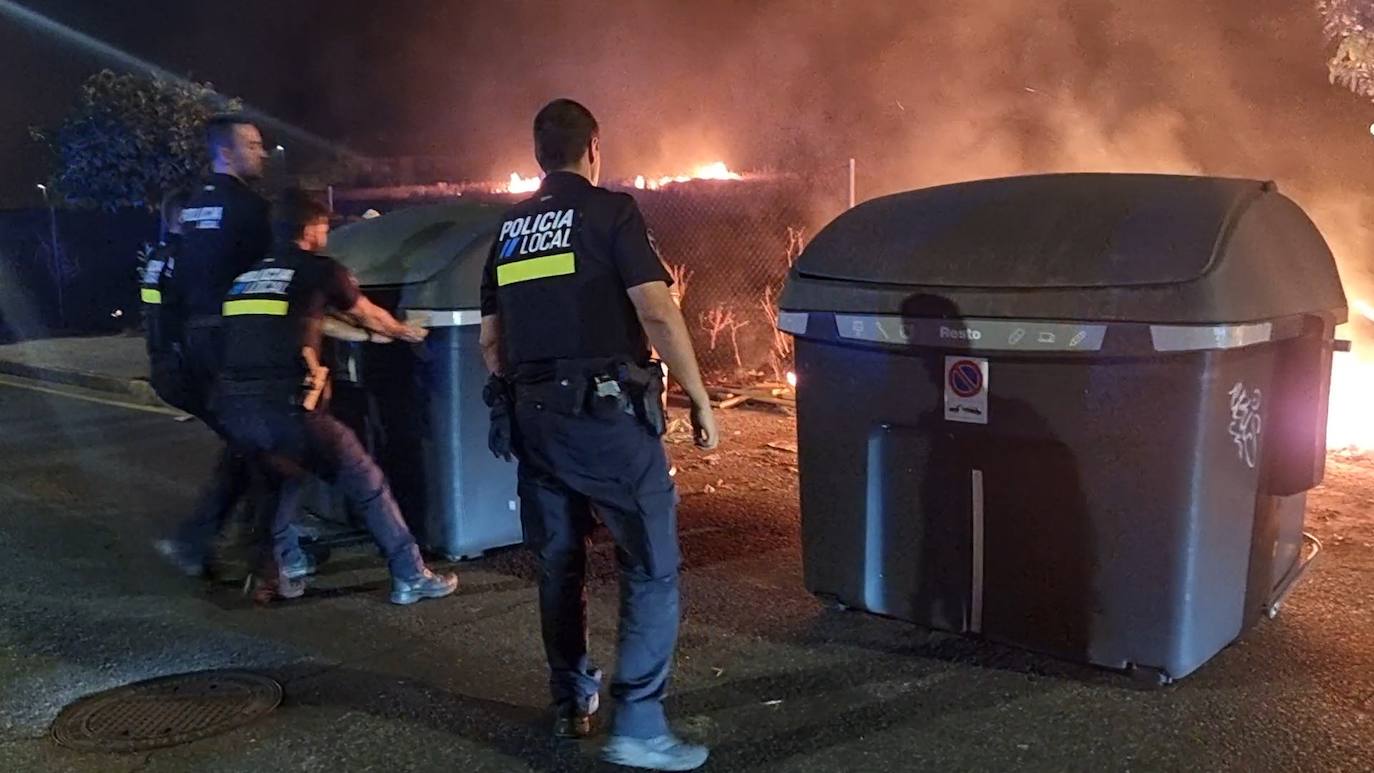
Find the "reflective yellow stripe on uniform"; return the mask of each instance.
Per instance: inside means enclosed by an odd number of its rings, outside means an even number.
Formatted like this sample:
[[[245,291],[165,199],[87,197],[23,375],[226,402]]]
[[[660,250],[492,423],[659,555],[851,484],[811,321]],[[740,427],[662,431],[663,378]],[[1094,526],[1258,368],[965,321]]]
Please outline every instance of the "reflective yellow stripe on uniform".
[[[226,301],[223,305],[223,316],[257,315],[278,316],[286,316],[288,312],[288,301],[282,300],[250,299]]]
[[[141,299],[143,303],[152,304],[161,304],[162,300],[162,295],[160,290],[151,288],[141,288]]]
[[[575,273],[575,253],[567,252],[497,265],[497,286],[504,286],[527,281],[569,275]]]

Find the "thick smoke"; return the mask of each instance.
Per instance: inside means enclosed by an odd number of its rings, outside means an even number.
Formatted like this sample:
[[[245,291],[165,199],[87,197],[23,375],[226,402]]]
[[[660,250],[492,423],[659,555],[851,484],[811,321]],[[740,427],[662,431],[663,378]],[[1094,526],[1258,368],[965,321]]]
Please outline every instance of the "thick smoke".
[[[847,158],[857,158],[860,197],[979,177],[1051,171],[1153,171],[1271,178],[1309,210],[1334,246],[1353,292],[1363,292],[1370,207],[1364,171],[1374,140],[1366,129],[1374,112],[1365,102],[1327,83],[1320,19],[1310,4],[1288,0],[1122,3],[1105,0],[978,0],[950,3],[855,0],[614,3],[586,1],[472,4],[408,22],[413,38],[389,63],[404,110],[393,118],[413,125],[432,153],[458,153],[487,161],[476,173],[499,178],[512,170],[535,171],[528,149],[528,122],[535,108],[552,95],[568,94],[587,102],[603,120],[609,173],[617,177],[675,172],[720,157],[737,166],[832,176],[842,188]],[[448,36],[420,33],[416,25],[450,31]]]
[[[463,175],[496,179],[536,171],[529,148],[529,120],[540,104],[558,94],[586,101],[603,121],[610,176],[671,174],[719,158],[737,168],[791,171],[844,186],[847,158],[857,158],[860,197],[965,179],[1047,171],[1141,171],[1192,172],[1273,179],[1312,213],[1338,252],[1348,280],[1363,293],[1369,204],[1365,170],[1374,141],[1366,129],[1374,115],[1368,103],[1327,83],[1319,15],[1308,0],[1162,0],[1128,3],[1111,0],[663,0],[519,0],[473,3],[293,3],[241,0],[228,27],[221,7],[154,0],[171,26],[149,38],[140,19],[87,4],[46,0],[36,5],[173,70],[207,79],[269,111],[371,154],[461,158]],[[51,46],[29,64],[51,66]]]

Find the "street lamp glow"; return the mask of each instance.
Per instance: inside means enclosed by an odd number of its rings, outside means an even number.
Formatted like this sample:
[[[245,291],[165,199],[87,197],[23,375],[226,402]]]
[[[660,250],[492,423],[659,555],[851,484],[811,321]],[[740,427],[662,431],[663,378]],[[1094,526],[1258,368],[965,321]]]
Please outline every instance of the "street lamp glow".
[[[275,146],[275,151],[278,153],[285,153],[285,147],[279,144]],[[1374,127],[1371,128],[1374,129]]]
[[[43,184],[37,184],[36,187],[37,189],[46,194],[47,190],[47,186]]]

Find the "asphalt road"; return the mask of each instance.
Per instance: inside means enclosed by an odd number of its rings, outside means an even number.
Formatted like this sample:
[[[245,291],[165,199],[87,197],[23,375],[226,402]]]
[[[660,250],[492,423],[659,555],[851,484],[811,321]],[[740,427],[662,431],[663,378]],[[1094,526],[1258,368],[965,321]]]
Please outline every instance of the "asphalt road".
[[[555,746],[543,731],[544,681],[530,560],[514,549],[460,567],[464,586],[455,598],[402,610],[384,603],[385,569],[367,549],[336,554],[305,599],[273,609],[252,609],[230,588],[191,582],[162,567],[148,547],[188,507],[214,449],[205,430],[161,414],[0,384],[0,771],[510,771],[599,770],[594,743]],[[708,771],[1146,771],[1366,771],[1374,768],[1374,567],[1369,546],[1354,541],[1332,546],[1277,619],[1263,623],[1190,678],[1167,689],[1145,690],[1120,676],[968,640],[925,633],[905,624],[821,608],[801,587],[795,487],[754,487],[749,465],[755,438],[745,427],[723,451],[714,493],[684,497],[685,618],[671,711],[684,733],[714,746]],[[265,720],[227,735],[149,754],[77,754],[48,741],[46,728],[63,705],[82,695],[143,678],[203,668],[245,668],[270,674],[285,684],[285,704]],[[596,551],[591,609],[595,646],[608,666],[616,609],[612,556],[603,541]],[[727,437],[747,420],[725,415]],[[1362,489],[1340,492],[1368,504]]]

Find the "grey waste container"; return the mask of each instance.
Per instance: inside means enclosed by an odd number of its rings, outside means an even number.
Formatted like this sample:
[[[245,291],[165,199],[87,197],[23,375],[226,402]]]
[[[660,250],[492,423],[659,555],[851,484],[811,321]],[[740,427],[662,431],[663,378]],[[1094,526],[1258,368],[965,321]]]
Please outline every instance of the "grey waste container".
[[[855,207],[823,229],[799,257],[781,297],[780,327],[795,335],[805,585],[813,592],[863,610],[1166,680],[1194,671],[1277,603],[1305,565],[1302,528],[1306,492],[1322,479],[1333,328],[1345,318],[1346,304],[1331,252],[1302,210],[1266,183],[1242,180],[1136,175],[1054,175],[972,182],[888,196]]]
[[[488,411],[480,396],[487,377],[479,346],[481,270],[504,208],[492,203],[462,201],[404,209],[344,226],[331,235],[327,252],[351,268],[369,297],[401,317],[430,329],[423,344],[335,344],[333,353],[337,409],[372,447],[423,549],[457,560],[521,541],[514,465],[495,458],[487,449]]]

